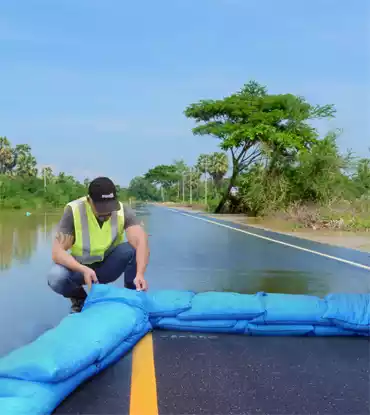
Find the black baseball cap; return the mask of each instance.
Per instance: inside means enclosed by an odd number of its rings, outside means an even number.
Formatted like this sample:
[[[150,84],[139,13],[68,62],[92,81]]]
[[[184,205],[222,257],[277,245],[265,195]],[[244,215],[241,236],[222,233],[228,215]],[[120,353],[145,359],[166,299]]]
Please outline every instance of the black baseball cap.
[[[96,210],[99,213],[107,213],[120,210],[120,205],[117,199],[117,192],[115,184],[107,177],[99,177],[90,182],[88,190],[88,194],[93,202]]]

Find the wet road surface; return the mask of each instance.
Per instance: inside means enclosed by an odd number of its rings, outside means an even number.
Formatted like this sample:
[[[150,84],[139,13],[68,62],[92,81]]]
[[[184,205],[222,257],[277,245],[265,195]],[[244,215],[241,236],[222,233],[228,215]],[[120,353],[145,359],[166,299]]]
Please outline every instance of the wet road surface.
[[[153,336],[158,405],[150,414],[158,413],[162,415],[177,414],[297,414],[369,414],[369,344],[365,339],[333,338],[309,338],[247,337],[234,335],[202,334],[156,331]],[[134,414],[130,410],[131,353],[117,364],[81,386],[56,409],[55,414]],[[142,399],[146,398],[146,390],[143,386]]]
[[[355,414],[366,413],[366,401],[362,400],[368,396],[367,371],[363,369],[368,363],[368,357],[365,351],[366,342],[336,341],[322,339],[294,338],[256,338],[228,335],[205,336],[183,335],[176,333],[156,333],[154,339],[157,373],[159,414],[315,414],[319,413],[342,414]]]
[[[228,335],[208,335],[164,332],[158,331],[153,334],[154,357],[159,414],[242,414],[246,413],[293,414],[331,413],[340,414],[369,414],[369,341],[365,338],[257,338]],[[143,218],[146,230],[150,235],[151,257],[147,275],[150,287],[156,289],[189,289],[197,292],[213,290],[252,293],[258,291],[312,294],[322,296],[330,292],[369,292],[369,271],[355,266],[233,230],[162,208],[143,206],[137,214]],[[33,229],[27,233],[28,217],[16,221],[17,225],[0,223],[2,235],[5,227],[12,236],[12,248],[6,247],[2,236],[2,270],[0,274],[0,307],[3,317],[11,311],[12,317],[1,319],[0,356],[34,339],[45,330],[54,326],[68,313],[68,302],[48,290],[45,277],[51,262],[50,258],[51,228],[60,217],[33,217]],[[83,385],[55,411],[59,414],[129,414],[132,352],[119,362]],[[365,265],[370,265],[368,254],[329,246],[238,225],[231,225],[266,237]],[[19,239],[29,241],[18,247]],[[10,257],[17,258],[9,265]],[[4,251],[8,262],[4,263]]]

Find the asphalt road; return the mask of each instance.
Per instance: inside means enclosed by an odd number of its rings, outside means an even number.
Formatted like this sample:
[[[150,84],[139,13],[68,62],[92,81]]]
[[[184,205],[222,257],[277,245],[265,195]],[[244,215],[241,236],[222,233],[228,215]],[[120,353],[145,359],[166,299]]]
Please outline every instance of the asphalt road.
[[[282,338],[176,333],[158,331],[153,334],[154,357],[158,414],[175,414],[369,414],[369,340],[364,338]],[[337,248],[251,228],[227,224],[255,235],[242,232],[210,222],[185,215],[162,208],[142,206],[140,215],[150,236],[151,256],[148,277],[150,288],[190,289],[198,292],[211,290],[250,293],[258,291],[312,294],[322,296],[331,292],[369,292],[370,272],[355,265],[370,266],[369,255],[347,249]],[[0,355],[33,339],[44,330],[56,324],[68,311],[68,304],[45,288],[45,274],[50,264],[48,259],[50,239],[45,238],[27,264],[22,264],[2,274],[6,280],[0,279],[0,309],[3,315],[6,310],[12,309],[15,324],[0,322],[2,331],[5,335],[0,344]],[[82,385],[56,409],[55,414],[129,414],[132,352],[118,363]],[[146,392],[144,388],[141,394],[144,400]]]

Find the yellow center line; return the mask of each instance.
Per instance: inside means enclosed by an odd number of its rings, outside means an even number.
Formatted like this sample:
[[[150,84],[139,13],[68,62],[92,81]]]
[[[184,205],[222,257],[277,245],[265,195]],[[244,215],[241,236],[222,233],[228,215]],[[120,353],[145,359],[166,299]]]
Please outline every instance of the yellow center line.
[[[157,386],[156,382],[154,358],[154,354],[152,333],[149,333],[137,343],[133,350],[131,382],[130,403],[130,415],[158,415]]]

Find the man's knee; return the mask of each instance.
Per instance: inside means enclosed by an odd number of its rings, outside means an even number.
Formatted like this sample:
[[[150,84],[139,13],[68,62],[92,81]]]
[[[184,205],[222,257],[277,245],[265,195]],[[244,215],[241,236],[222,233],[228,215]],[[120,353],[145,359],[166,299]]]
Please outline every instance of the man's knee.
[[[115,247],[112,253],[108,256],[106,261],[105,261],[109,268],[113,268],[119,271],[120,274],[125,271],[126,268],[134,266],[136,263],[136,251],[134,247],[128,243],[122,243]]]
[[[136,250],[128,243],[123,243],[115,247],[115,248],[106,258],[102,264],[97,268],[97,275],[99,282],[104,283],[110,283],[116,281],[124,272],[125,276],[125,282],[131,286],[133,286],[132,282],[136,275]]]
[[[130,244],[127,242],[119,244],[114,251],[120,259],[127,263],[130,263],[136,260],[136,251],[134,247]]]
[[[69,277],[72,272],[63,266],[58,264],[54,264],[50,270],[47,277],[48,284],[52,290],[59,294],[64,294],[69,283]]]

